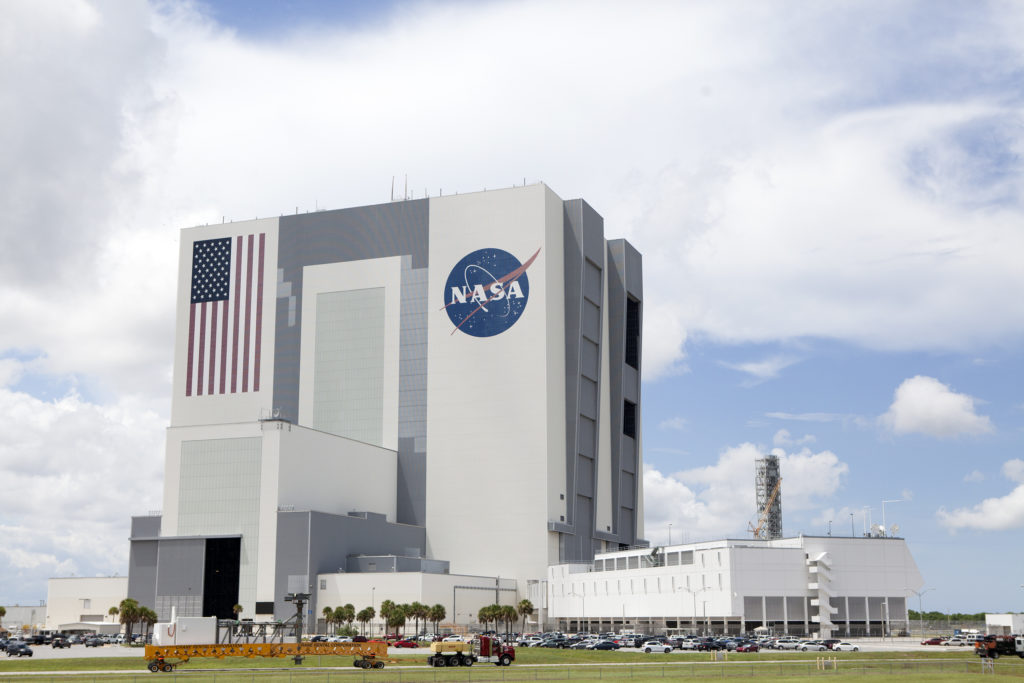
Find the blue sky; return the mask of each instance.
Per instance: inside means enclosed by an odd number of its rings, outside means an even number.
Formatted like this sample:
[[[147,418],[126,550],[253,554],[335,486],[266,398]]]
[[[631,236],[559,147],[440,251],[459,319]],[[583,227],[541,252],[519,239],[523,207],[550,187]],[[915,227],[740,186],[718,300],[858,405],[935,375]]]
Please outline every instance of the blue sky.
[[[0,141],[9,152],[0,162],[0,317],[0,408],[12,418],[0,445],[0,604],[45,598],[45,577],[126,572],[128,516],[160,509],[164,430],[168,422],[178,230],[190,225],[387,201],[393,176],[416,197],[541,181],[565,198],[583,197],[604,217],[607,236],[628,238],[645,256],[643,433],[647,538],[692,540],[742,535],[753,516],[753,459],[771,451],[782,457],[784,529],[790,533],[846,533],[870,520],[900,525],[926,581],[926,609],[1024,611],[1022,530],[1024,523],[1023,269],[1024,153],[1024,8],[1013,2],[505,2],[147,2],[143,0],[17,0],[0,4],[0,20],[19,29],[0,49]]]

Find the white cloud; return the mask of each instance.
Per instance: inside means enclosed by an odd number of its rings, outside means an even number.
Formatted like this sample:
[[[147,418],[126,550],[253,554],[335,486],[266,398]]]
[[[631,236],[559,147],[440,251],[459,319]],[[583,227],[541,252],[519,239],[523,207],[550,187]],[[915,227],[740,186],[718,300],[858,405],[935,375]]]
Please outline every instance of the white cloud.
[[[1009,493],[1001,497],[988,498],[979,503],[968,508],[957,508],[950,512],[941,507],[936,514],[940,523],[952,532],[961,529],[992,530],[1004,530],[1024,527],[1024,460],[1014,459],[1004,463],[1002,472],[1005,477],[1018,485]]]
[[[812,435],[808,434],[798,438],[793,438],[790,432],[785,429],[779,429],[773,437],[773,445],[783,447],[813,443],[816,441],[816,437]]]
[[[974,470],[964,476],[963,481],[965,482],[972,483],[981,482],[985,480],[984,474],[977,470]]]
[[[163,419],[126,398],[112,405],[93,405],[73,392],[55,401],[41,401],[25,394],[0,388],[0,414],[5,415],[4,439],[0,440],[0,479],[3,483],[4,504],[0,514],[0,575],[6,600],[33,600],[45,595],[47,577],[72,573],[111,573],[127,569],[129,516],[159,508],[162,488]]]
[[[783,420],[816,422],[830,422],[841,421],[853,417],[846,415],[820,412],[808,413],[769,412],[764,415],[770,418]]]
[[[753,361],[742,363],[735,363],[721,362],[723,366],[751,375],[749,382],[757,384],[778,377],[782,370],[798,362],[798,359],[785,356],[773,356],[759,361]]]
[[[644,480],[645,506],[645,533],[651,541],[660,544],[667,542],[667,524],[672,521],[675,540],[699,540],[725,536],[747,537],[747,524],[756,520],[754,481],[754,460],[764,455],[757,446],[747,443],[722,451],[715,465],[667,474],[645,465]],[[792,455],[779,450],[782,488],[783,525],[786,529],[786,512],[812,509],[836,492],[849,468],[828,450],[813,454],[806,448]]]
[[[968,395],[954,392],[946,385],[931,377],[916,376],[906,380],[895,390],[893,402],[887,412],[879,418],[881,424],[897,434],[918,433],[938,437],[952,437],[962,435],[979,435],[994,431],[990,419],[975,412],[975,399]]]
[[[684,430],[687,428],[688,422],[685,418],[678,416],[664,420],[658,424],[660,429],[675,430]]]

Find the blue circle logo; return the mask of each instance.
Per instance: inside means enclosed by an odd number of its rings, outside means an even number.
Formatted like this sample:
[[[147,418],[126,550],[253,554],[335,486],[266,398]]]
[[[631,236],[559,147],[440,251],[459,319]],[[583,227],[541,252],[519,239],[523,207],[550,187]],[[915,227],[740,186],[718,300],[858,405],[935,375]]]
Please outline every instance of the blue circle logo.
[[[529,297],[529,280],[525,272],[539,254],[540,248],[524,263],[508,252],[495,248],[486,248],[472,252],[461,259],[450,272],[443,292],[444,308],[456,330],[475,337],[491,337],[506,331],[520,318],[524,311]]]

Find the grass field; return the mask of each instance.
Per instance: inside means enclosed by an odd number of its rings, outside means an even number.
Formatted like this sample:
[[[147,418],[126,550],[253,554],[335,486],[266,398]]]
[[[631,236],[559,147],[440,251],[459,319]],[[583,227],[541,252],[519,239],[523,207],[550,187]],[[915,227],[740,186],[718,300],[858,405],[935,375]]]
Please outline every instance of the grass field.
[[[248,680],[263,683],[360,683],[367,681],[406,683],[484,683],[490,681],[571,681],[579,683],[594,681],[661,681],[679,679],[745,678],[776,682],[801,681],[824,676],[845,680],[949,682],[982,676],[982,664],[978,657],[965,653],[834,653],[826,668],[821,668],[821,656],[814,653],[762,653],[747,655],[730,654],[726,661],[717,662],[707,653],[676,653],[663,656],[632,652],[601,652],[519,649],[516,663],[507,668],[485,664],[459,669],[413,668],[426,665],[426,655],[397,655],[384,670],[366,671],[352,667],[352,657],[310,657],[299,667],[287,659],[193,659],[171,674],[151,674],[145,670],[145,658],[104,658],[0,661],[0,683],[23,683],[105,681],[179,680],[185,683],[241,683]],[[1024,679],[1024,660],[1004,657],[994,664],[996,677]]]

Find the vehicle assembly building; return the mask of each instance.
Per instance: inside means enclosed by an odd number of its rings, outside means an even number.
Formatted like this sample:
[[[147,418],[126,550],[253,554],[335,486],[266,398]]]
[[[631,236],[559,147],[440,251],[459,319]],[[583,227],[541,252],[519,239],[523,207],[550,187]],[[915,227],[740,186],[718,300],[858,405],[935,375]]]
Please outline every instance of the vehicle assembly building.
[[[650,548],[644,536],[641,386],[643,295],[641,255],[625,240],[606,240],[602,218],[582,199],[563,200],[543,183],[513,188],[190,228],[181,232],[171,423],[167,431],[163,510],[132,519],[127,596],[155,610],[159,616],[235,618],[235,606],[255,621],[284,620],[295,613],[285,594],[308,593],[310,622],[326,606],[378,607],[383,600],[444,606],[446,627],[471,627],[481,606],[529,599],[536,608],[528,629],[739,631],[762,626],[789,633],[877,633],[906,618],[906,596],[922,587],[919,573],[902,538],[783,537],[780,463],[772,455],[757,461],[755,538]],[[53,580],[49,625],[81,623],[117,604],[100,579]]]
[[[584,200],[562,200],[543,184],[507,189],[185,229],[181,238],[171,423],[168,432],[162,514],[133,518],[128,595],[161,615],[232,617],[235,603],[252,618],[286,618],[294,610],[282,600],[287,592],[312,592],[310,611],[316,615],[318,587],[330,584],[368,604],[375,599],[374,575],[401,574],[423,590],[428,584],[454,601],[459,587],[475,588],[465,603],[509,602],[559,562],[589,562],[597,552],[643,544],[640,375],[643,297],[641,255],[625,240],[605,240],[603,220]]]

